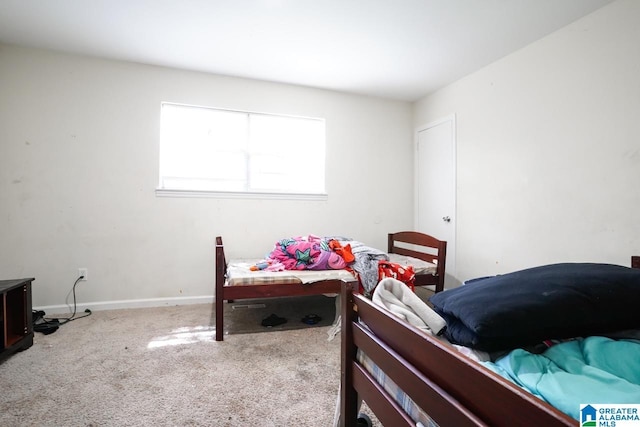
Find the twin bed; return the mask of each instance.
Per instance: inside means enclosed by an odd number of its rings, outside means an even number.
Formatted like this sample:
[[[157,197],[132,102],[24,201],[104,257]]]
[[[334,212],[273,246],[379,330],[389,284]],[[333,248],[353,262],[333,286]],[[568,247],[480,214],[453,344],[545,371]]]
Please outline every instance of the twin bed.
[[[569,348],[569,357],[561,356],[559,364],[577,365],[580,350],[590,346],[593,339],[604,342],[612,350],[599,361],[609,371],[624,371],[623,388],[619,394],[610,394],[613,385],[598,386],[586,375],[582,386],[562,384],[562,380],[572,376],[582,381],[583,372],[594,372],[597,368],[579,365],[577,375],[566,375],[549,365],[539,366],[522,364],[521,368],[538,392],[550,384],[562,397],[573,398],[572,403],[561,411],[525,389],[527,378],[523,383],[505,379],[492,362],[481,362],[461,352],[448,342],[419,330],[359,294],[351,282],[342,289],[342,350],[340,426],[357,426],[359,402],[364,400],[383,425],[394,426],[436,425],[447,426],[487,425],[492,426],[534,425],[555,426],[578,425],[578,417],[584,416],[574,396],[599,396],[606,393],[607,402],[578,402],[582,404],[599,403],[640,404],[640,342],[633,339],[608,340],[605,336],[555,342],[543,355]],[[466,339],[490,352],[498,349],[533,343],[546,333],[559,334],[566,339],[579,330],[588,335],[600,335],[599,331],[635,328],[619,338],[633,337],[640,325],[636,310],[640,300],[640,271],[619,266],[592,264],[560,264],[486,279],[464,285],[456,292],[446,291],[432,296],[429,301],[447,318],[448,338]],[[459,305],[466,324],[472,325],[473,332],[456,330],[454,312]],[[515,335],[494,333],[501,328],[508,329],[495,319],[502,316]],[[501,303],[500,288],[514,309],[492,308]],[[552,305],[545,319],[537,316],[537,309]],[[543,379],[536,370],[553,372],[555,379]],[[611,382],[608,372],[598,370],[597,375]],[[640,257],[632,257],[632,267],[640,268]],[[533,278],[531,287],[521,282],[524,276]],[[553,287],[559,284],[567,291],[558,295]],[[525,305],[512,298],[523,293]],[[490,293],[483,296],[477,292],[485,287]],[[538,357],[523,350],[513,350],[521,354]],[[570,276],[558,275],[558,271],[568,271]],[[540,292],[540,287],[546,283],[550,287]],[[614,425],[597,423],[593,417],[593,425]],[[594,412],[589,415],[603,416]]]
[[[345,282],[357,281],[353,272],[346,270],[294,271],[275,272],[251,271],[249,267],[257,260],[228,261],[225,254],[222,237],[218,236],[216,240],[215,253],[216,262],[215,287],[215,341],[222,341],[224,337],[224,302],[236,300],[296,296],[321,295],[339,295]],[[446,242],[422,233],[411,231],[389,233],[387,251],[391,261],[404,265],[413,265],[416,271],[415,286],[432,286],[436,293],[444,289],[446,254]]]

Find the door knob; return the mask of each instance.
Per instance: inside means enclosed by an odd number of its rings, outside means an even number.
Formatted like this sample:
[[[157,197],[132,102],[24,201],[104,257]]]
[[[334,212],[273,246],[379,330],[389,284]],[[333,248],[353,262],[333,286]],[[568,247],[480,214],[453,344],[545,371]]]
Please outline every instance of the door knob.
[[[444,222],[445,222],[449,223],[451,220],[449,216],[446,216],[442,218]]]

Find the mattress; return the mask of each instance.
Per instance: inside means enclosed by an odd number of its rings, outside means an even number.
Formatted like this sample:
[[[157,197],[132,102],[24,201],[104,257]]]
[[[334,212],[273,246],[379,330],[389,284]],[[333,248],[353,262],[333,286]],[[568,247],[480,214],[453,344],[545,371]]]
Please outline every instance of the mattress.
[[[347,270],[290,270],[274,272],[262,270],[256,271],[249,269],[261,261],[261,259],[253,259],[251,260],[234,260],[229,262],[227,266],[227,278],[225,286],[265,285],[278,283],[279,284],[307,284],[332,279],[348,281],[352,281],[355,277],[353,273]]]
[[[251,267],[264,260],[260,259],[239,259],[228,262],[227,269],[225,286],[238,286],[280,284],[308,284],[320,281],[336,279],[334,280],[352,281],[355,277],[354,273],[346,269],[338,270],[290,270],[274,272],[262,270],[252,272]],[[405,266],[412,266],[416,274],[436,274],[436,265],[416,258],[395,254],[389,254],[390,261]]]

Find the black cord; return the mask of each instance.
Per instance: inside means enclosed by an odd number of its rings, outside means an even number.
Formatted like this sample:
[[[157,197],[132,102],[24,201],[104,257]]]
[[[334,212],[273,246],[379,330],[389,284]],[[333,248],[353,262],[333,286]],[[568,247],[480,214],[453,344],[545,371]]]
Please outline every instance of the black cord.
[[[58,325],[62,325],[71,321],[83,318],[88,316],[92,314],[91,310],[87,309],[85,311],[86,314],[76,317],[76,310],[77,310],[75,289],[79,281],[85,277],[83,276],[79,276],[74,283],[72,288],[73,298],[73,312],[71,316],[66,318],[43,318],[44,321],[48,323],[57,323]]]

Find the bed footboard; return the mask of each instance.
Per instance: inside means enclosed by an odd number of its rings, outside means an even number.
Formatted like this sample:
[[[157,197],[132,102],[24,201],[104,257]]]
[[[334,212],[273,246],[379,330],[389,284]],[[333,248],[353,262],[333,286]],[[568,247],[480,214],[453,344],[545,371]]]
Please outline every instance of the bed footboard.
[[[350,284],[344,287],[342,295],[342,353],[340,426],[356,425],[358,399],[364,400],[383,424],[390,426],[407,426],[416,424],[379,384],[357,359],[357,353],[360,349],[421,408],[440,426],[470,426],[475,425],[506,426],[521,425],[525,420],[528,425],[558,426],[577,425],[577,421],[531,395],[458,352],[451,346],[413,327],[354,292],[354,287]]]

